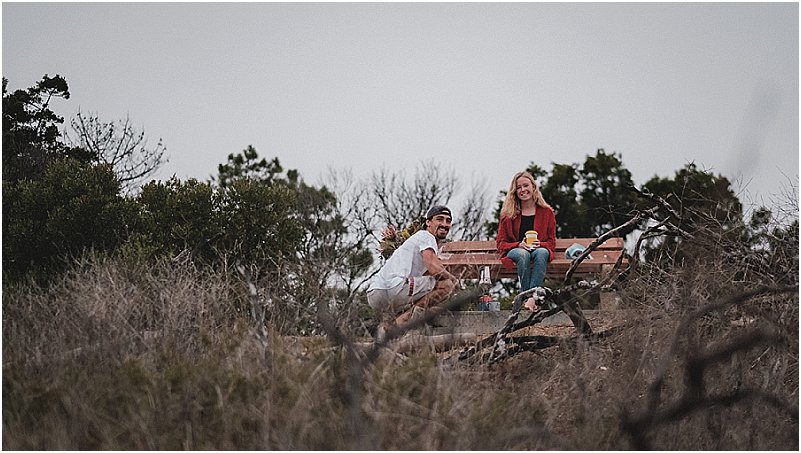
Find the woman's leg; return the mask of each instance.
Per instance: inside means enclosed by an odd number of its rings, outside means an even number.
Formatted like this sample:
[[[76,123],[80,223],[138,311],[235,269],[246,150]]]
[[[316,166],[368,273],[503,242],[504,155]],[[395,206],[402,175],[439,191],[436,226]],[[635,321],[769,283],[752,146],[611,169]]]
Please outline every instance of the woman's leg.
[[[530,276],[529,284],[529,288],[538,287],[542,286],[545,276],[548,264],[549,252],[547,248],[541,247],[531,251],[531,260],[533,264]]]
[[[528,286],[531,279],[531,253],[521,248],[515,248],[508,252],[507,256],[515,262],[520,285],[521,286],[520,290],[522,291],[532,288]]]

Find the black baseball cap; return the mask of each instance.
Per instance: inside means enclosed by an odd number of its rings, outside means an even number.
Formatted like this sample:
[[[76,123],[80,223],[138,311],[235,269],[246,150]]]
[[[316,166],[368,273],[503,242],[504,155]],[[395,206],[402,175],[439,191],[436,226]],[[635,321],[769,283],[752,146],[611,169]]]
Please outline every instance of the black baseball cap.
[[[426,220],[430,220],[432,218],[437,215],[444,214],[452,218],[451,210],[447,206],[441,205],[435,205],[428,210],[426,214]]]

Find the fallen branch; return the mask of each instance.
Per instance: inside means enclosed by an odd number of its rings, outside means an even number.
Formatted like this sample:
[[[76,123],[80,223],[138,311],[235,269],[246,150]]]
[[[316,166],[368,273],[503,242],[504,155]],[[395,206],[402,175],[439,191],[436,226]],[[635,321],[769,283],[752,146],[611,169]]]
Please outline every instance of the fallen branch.
[[[507,356],[507,346],[510,342],[509,337],[512,332],[534,325],[551,316],[569,307],[569,303],[575,300],[572,295],[577,289],[590,289],[597,287],[585,281],[581,281],[556,291],[545,288],[538,287],[521,292],[515,297],[510,315],[504,325],[497,333],[487,336],[476,344],[462,351],[459,356],[459,360],[465,360],[480,352],[485,348],[492,346],[489,362],[495,362]],[[543,307],[547,307],[535,313],[531,313],[525,321],[517,322],[524,301],[533,296],[538,299],[538,304]],[[589,324],[578,309],[582,322],[586,327],[579,330],[583,336],[592,335]]]

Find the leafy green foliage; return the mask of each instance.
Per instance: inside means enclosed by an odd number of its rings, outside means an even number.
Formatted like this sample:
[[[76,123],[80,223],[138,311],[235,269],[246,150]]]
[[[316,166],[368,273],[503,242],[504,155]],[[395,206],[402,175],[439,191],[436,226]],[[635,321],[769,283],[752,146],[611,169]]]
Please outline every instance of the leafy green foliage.
[[[235,256],[251,263],[270,263],[274,260],[290,256],[296,251],[301,239],[301,229],[293,212],[296,199],[293,193],[284,186],[268,186],[246,179],[231,181],[230,187],[216,189],[209,184],[192,179],[185,182],[172,179],[164,183],[155,181],[144,186],[138,200],[142,208],[143,232],[159,252],[175,255],[186,249],[191,251],[195,257],[211,260],[226,256]]]
[[[740,221],[742,217],[742,205],[731,188],[731,183],[726,177],[699,170],[694,163],[690,163],[677,171],[673,179],[669,179],[654,177],[643,186],[650,191],[667,199],[674,207],[691,220],[698,219],[701,214],[717,220],[723,225]]]
[[[112,251],[126,240],[132,227],[136,224],[136,209],[130,201],[121,197],[119,180],[110,166],[99,164],[96,153],[67,145],[63,141],[58,127],[64,121],[49,108],[53,99],[69,99],[70,94],[66,80],[59,76],[50,77],[46,75],[37,84],[26,90],[7,91],[7,80],[3,78],[3,275],[15,280],[29,275],[44,283],[64,269],[66,262],[87,250]]]
[[[224,227],[222,242],[224,248],[247,262],[263,263],[274,267],[275,261],[292,257],[299,246],[302,238],[302,227],[295,214],[296,202],[296,195],[286,187],[265,185],[250,179],[231,181],[231,186],[220,194],[219,211]]]
[[[275,308],[271,316],[288,320],[288,330],[307,333],[315,331],[317,324],[314,306],[324,301],[329,302],[328,308],[338,312],[340,308],[348,312],[355,293],[353,282],[357,276],[365,274],[373,264],[373,256],[362,239],[356,239],[347,227],[345,214],[335,194],[325,187],[316,187],[306,184],[296,170],[287,170],[285,174],[278,158],[262,159],[252,146],[248,146],[242,153],[228,156],[228,163],[220,166],[219,182],[221,191],[228,198],[232,198],[222,210],[229,229],[236,233],[226,232],[226,238],[239,237],[243,242],[239,244],[228,243],[227,248],[236,251],[236,256],[259,270],[255,278],[268,294],[279,295],[283,303]],[[247,255],[247,250],[256,251],[254,255]],[[282,278],[274,278],[276,273],[280,273]]]
[[[137,198],[141,211],[142,224],[139,233],[144,236],[158,254],[176,254],[187,248],[192,250],[199,245],[203,245],[207,239],[214,238],[221,230],[221,220],[215,206],[215,196],[213,188],[209,184],[192,179],[182,182],[174,177],[165,182],[153,181],[145,185]],[[208,248],[202,248],[197,251],[208,258],[212,257]]]
[[[220,187],[227,187],[234,181],[238,179],[251,179],[270,184],[278,179],[283,170],[277,157],[269,161],[265,158],[259,160],[257,150],[250,144],[241,154],[229,154],[227,163],[218,165],[218,179]]]
[[[49,163],[69,156],[84,162],[90,162],[96,159],[96,155],[83,149],[69,147],[63,143],[59,129],[64,120],[50,109],[50,102],[55,99],[69,99],[70,95],[66,80],[58,75],[51,77],[46,75],[35,85],[25,90],[17,90],[12,93],[7,92],[7,79],[3,78],[3,99],[2,103],[3,117],[3,180],[12,182],[17,180],[34,178],[41,174]]]
[[[3,262],[4,274],[16,279],[31,271],[39,280],[47,280],[53,273],[61,271],[69,258],[75,257],[85,250],[111,251],[124,242],[129,234],[128,226],[136,220],[136,209],[132,202],[118,195],[119,184],[110,166],[85,164],[72,159],[64,159],[50,164],[38,180],[25,179],[16,183],[3,182]]]
[[[579,192],[583,208],[583,216],[591,221],[584,224],[595,237],[608,230],[622,225],[632,218],[630,212],[636,202],[635,194],[629,189],[633,184],[630,171],[624,167],[621,159],[614,153],[608,154],[602,149],[598,149],[595,156],[588,156],[583,166],[579,171],[583,187]],[[624,237],[638,226],[634,225],[622,231],[619,235]]]
[[[556,218],[557,222],[557,235],[563,237],[586,237],[590,236],[591,227],[588,223],[587,213],[580,201],[577,191],[577,186],[581,179],[576,164],[554,164],[550,177],[541,187],[542,194],[558,214]]]
[[[693,162],[676,172],[673,179],[654,177],[643,186],[649,191],[666,199],[684,219],[683,229],[692,235],[700,231],[718,230],[719,234],[739,235],[743,230],[742,205],[732,190],[729,180],[723,176],[699,170]],[[688,251],[682,249],[680,240],[676,237],[669,237],[657,244],[646,248],[647,259],[657,259],[657,256],[674,256],[680,260]],[[667,255],[663,251],[671,251]]]

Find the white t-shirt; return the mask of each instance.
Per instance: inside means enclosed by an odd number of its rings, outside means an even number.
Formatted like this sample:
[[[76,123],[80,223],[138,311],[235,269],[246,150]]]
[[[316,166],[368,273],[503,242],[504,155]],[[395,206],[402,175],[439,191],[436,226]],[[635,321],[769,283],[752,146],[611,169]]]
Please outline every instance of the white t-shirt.
[[[404,283],[406,278],[410,276],[414,277],[421,276],[427,271],[426,270],[421,251],[428,249],[432,249],[438,256],[439,250],[436,239],[431,233],[426,230],[420,230],[410,237],[396,250],[393,253],[378,273],[371,283],[370,289],[390,289]]]

